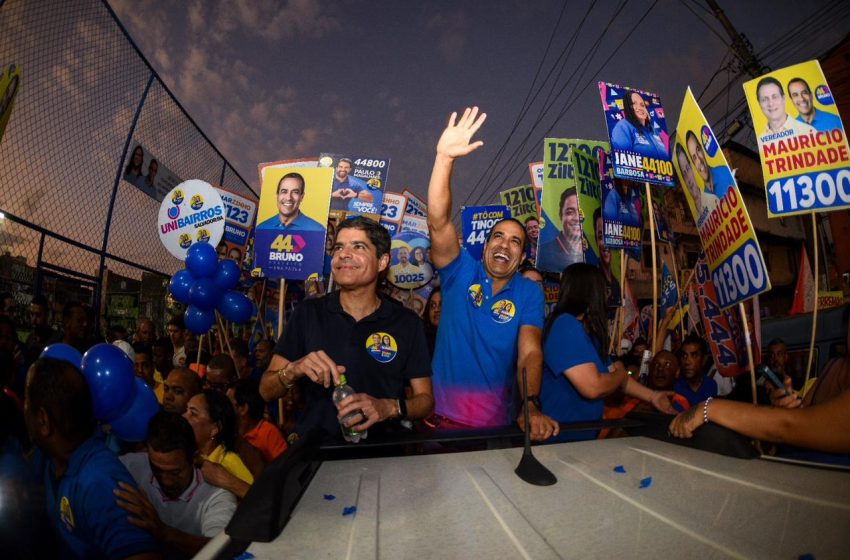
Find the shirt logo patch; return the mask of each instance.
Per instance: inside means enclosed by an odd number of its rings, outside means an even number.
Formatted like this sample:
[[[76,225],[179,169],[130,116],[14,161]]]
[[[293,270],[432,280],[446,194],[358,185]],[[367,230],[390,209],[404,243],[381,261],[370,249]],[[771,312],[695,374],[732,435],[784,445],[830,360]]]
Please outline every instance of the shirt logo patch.
[[[383,332],[377,332],[369,335],[366,341],[366,348],[371,357],[381,363],[387,363],[393,360],[397,356],[398,347],[395,339],[390,334]]]
[[[477,308],[480,307],[483,301],[483,292],[482,288],[480,284],[474,284],[468,287],[468,295],[473,306]]]
[[[63,496],[60,501],[60,519],[68,532],[73,532],[75,524],[74,516],[70,506],[69,499],[65,496]]]
[[[503,299],[494,303],[491,308],[492,318],[499,323],[506,323],[510,321],[514,318],[516,309],[514,304],[511,300]]]

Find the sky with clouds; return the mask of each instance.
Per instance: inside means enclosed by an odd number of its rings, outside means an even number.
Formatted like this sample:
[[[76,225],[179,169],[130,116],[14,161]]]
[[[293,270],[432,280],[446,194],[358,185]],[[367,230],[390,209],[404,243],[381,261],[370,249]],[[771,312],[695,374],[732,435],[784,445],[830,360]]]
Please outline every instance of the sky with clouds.
[[[436,141],[450,112],[476,103],[489,115],[480,135],[486,146],[457,165],[455,179],[456,203],[495,202],[498,190],[528,181],[526,163],[541,159],[543,136],[605,139],[604,119],[595,82],[600,79],[657,92],[667,107],[668,126],[674,128],[686,86],[700,93],[718,69],[728,62],[728,38],[703,3],[692,0],[577,1],[566,4],[556,0],[357,1],[353,0],[221,0],[174,2],[155,0],[110,0],[112,7],[145,56],[199,125],[247,181],[257,189],[257,162],[316,156],[323,151],[391,157],[388,190],[408,188],[424,196]],[[832,47],[845,36],[849,9],[834,1],[719,2],[731,20],[774,68],[806,60]],[[719,97],[707,114],[716,120],[742,98],[740,82],[723,70],[711,82],[704,98]],[[512,130],[525,101],[536,94],[528,112]],[[471,189],[495,162],[500,163],[475,192]],[[804,34],[795,33],[795,26],[808,20],[815,25]],[[503,144],[508,150],[495,159]]]

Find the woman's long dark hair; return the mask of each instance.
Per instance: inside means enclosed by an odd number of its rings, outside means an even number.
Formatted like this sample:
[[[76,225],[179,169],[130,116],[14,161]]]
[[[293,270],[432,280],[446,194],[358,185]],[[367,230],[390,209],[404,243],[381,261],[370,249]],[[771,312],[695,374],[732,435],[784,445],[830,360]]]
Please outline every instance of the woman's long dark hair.
[[[608,330],[605,285],[605,279],[603,273],[597,267],[584,263],[575,263],[565,268],[562,274],[559,301],[546,322],[543,335],[544,343],[554,322],[561,314],[568,313],[574,316],[584,314],[583,322],[588,330],[600,357],[604,362],[610,340]]]
[[[234,409],[232,403],[228,397],[222,393],[218,391],[210,389],[205,389],[203,393],[208,409],[208,414],[212,422],[217,423],[219,427],[219,433],[216,439],[217,443],[223,444],[228,451],[235,451],[236,431],[236,418]]]
[[[625,117],[638,131],[642,136],[646,129],[651,129],[651,119],[649,116],[646,124],[644,124],[637,116],[632,105],[632,94],[638,94],[644,103],[645,101],[641,93],[630,89],[624,89],[623,108]]]

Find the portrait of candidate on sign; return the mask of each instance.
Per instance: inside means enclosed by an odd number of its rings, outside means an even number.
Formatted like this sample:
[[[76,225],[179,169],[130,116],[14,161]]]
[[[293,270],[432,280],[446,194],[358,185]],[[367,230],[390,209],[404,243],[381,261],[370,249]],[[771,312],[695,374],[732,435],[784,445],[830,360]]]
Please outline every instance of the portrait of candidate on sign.
[[[330,211],[341,211],[364,214],[377,221],[381,211],[382,200],[388,174],[390,160],[386,158],[378,158],[366,156],[354,156],[338,154],[322,153],[318,163],[322,167],[330,167],[334,169],[334,174],[330,206]]]
[[[279,165],[264,171],[261,164],[260,173],[262,180],[257,222],[255,230],[255,265],[261,269],[266,277],[299,280],[307,279],[312,273],[322,273],[329,200],[333,177],[333,169],[316,167],[285,167]]]
[[[669,141],[664,110],[659,97],[655,94],[604,82],[598,82],[609,135],[614,175],[620,178],[649,182],[666,186],[673,186],[673,173],[669,150]]]
[[[835,101],[818,62],[810,61],[774,71],[743,85],[758,143],[766,192],[769,216],[781,216],[850,207],[850,150]]]

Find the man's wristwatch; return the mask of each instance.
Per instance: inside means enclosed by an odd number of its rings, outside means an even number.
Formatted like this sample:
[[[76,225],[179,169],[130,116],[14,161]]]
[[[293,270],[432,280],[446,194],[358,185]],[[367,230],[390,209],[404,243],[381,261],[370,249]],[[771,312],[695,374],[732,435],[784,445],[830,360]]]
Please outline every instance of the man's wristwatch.
[[[405,399],[397,399],[396,402],[399,419],[405,419],[407,416],[407,407]]]
[[[527,401],[532,404],[534,404],[538,411],[542,412],[542,405],[538,395],[533,395],[527,397]]]

